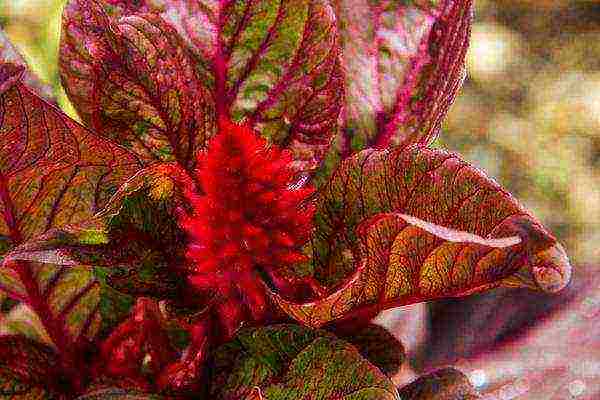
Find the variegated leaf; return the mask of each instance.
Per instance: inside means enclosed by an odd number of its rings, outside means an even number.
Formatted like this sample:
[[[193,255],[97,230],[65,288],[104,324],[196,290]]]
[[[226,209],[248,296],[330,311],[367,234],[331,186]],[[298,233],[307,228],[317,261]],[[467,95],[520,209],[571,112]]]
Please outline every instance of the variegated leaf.
[[[462,296],[497,286],[527,286],[553,292],[562,289],[570,279],[571,268],[563,247],[517,201],[485,175],[453,154],[418,146],[400,150],[388,151],[366,150],[344,162],[322,192],[316,217],[317,227],[313,243],[315,277],[331,289],[331,295],[306,303],[294,303],[274,294],[275,301],[291,316],[312,326],[319,326],[330,321],[361,313],[372,316],[384,309],[441,297]]]

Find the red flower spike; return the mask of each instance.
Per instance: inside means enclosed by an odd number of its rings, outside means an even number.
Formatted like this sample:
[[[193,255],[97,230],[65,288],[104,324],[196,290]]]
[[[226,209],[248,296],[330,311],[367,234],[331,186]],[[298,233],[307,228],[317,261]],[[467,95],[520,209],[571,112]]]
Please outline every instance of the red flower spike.
[[[313,188],[293,188],[294,175],[289,166],[293,160],[290,153],[273,145],[268,146],[266,141],[246,126],[238,125],[222,118],[219,122],[219,133],[209,142],[208,150],[199,155],[195,175],[204,192],[201,197],[189,191],[183,192],[193,209],[192,213],[181,218],[179,222],[190,238],[187,256],[192,265],[190,281],[196,288],[215,290],[219,303],[217,307],[223,330],[228,334],[233,334],[243,319],[261,320],[265,316],[266,303],[264,290],[256,273],[259,268],[274,277],[286,266],[306,260],[306,256],[298,249],[309,239],[315,206],[301,203],[314,192]]]

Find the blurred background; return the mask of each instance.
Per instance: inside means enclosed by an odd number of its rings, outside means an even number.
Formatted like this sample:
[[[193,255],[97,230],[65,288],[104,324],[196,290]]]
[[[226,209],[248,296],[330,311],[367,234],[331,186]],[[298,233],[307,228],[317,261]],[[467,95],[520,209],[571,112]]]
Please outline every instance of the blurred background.
[[[525,291],[500,290],[459,301],[450,300],[414,306],[389,313],[379,319],[405,342],[413,367],[396,378],[401,383],[419,373],[447,364],[458,365],[486,395],[485,399],[600,399],[600,325],[600,291],[596,272],[600,270],[600,0],[476,0],[476,11],[468,60],[468,78],[447,119],[437,145],[456,151],[494,177],[553,231],[567,249],[576,271],[572,287],[559,297],[537,296]],[[57,57],[62,0],[0,0],[0,25],[39,76],[57,90],[61,107],[72,116],[76,116],[58,82]]]

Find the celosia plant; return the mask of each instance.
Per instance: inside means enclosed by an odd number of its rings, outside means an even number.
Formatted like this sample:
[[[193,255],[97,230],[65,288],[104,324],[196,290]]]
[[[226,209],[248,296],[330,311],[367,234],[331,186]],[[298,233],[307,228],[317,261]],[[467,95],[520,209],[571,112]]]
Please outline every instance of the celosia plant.
[[[384,309],[438,298],[463,296],[500,286],[524,286],[551,292],[561,290],[570,278],[570,266],[562,246],[540,223],[494,181],[456,155],[429,147],[465,76],[464,62],[472,17],[471,0],[409,1],[315,0],[265,1],[119,0],[70,0],[64,9],[60,53],[61,80],[85,127],[63,114],[3,37],[0,69],[0,288],[4,294],[0,366],[0,393],[11,398],[198,398],[399,398],[390,378],[403,362],[402,347],[391,335],[369,321]],[[477,398],[477,394],[457,371],[448,370],[422,378],[400,391],[408,398]]]

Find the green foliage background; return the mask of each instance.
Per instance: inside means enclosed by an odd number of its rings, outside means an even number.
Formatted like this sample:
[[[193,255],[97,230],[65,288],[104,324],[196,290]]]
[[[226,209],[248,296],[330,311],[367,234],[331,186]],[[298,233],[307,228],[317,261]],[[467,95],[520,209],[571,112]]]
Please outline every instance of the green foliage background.
[[[458,152],[493,176],[519,199],[555,233],[566,246],[574,264],[599,265],[600,257],[600,122],[600,3],[593,0],[476,0],[476,11],[471,48],[468,56],[469,78],[452,109],[437,144]],[[60,14],[65,0],[0,0],[0,25],[25,56],[35,71],[60,92],[60,106],[72,116],[77,117],[60,86],[57,70],[57,50],[60,33]]]

